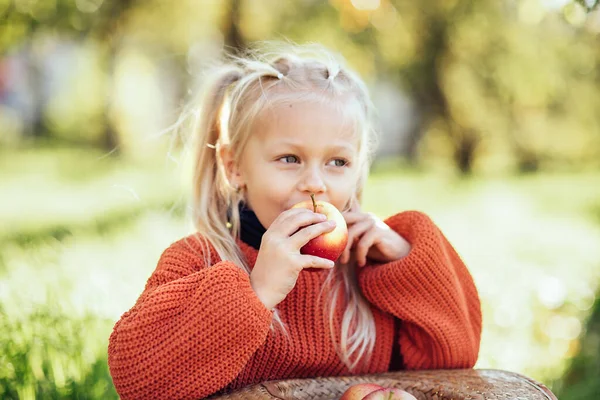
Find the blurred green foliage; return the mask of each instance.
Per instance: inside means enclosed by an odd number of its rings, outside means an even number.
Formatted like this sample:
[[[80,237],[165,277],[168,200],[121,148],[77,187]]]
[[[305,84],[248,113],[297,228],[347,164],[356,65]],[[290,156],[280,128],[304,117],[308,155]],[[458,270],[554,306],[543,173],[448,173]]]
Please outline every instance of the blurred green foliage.
[[[75,46],[68,59],[70,75],[51,93],[37,93],[33,124],[21,126],[7,108],[0,123],[7,135],[0,142],[14,145],[28,136],[45,136],[69,143],[90,144],[138,158],[140,151],[137,145],[175,120],[182,101],[191,100],[186,91],[202,80],[203,67],[219,55],[224,45],[232,52],[256,41],[286,38],[297,42],[316,41],[341,52],[372,86],[383,83],[411,101],[414,112],[408,115],[411,128],[396,139],[404,142],[399,154],[415,164],[445,168],[453,166],[462,173],[580,169],[598,168],[600,157],[600,94],[598,79],[600,15],[595,2],[524,0],[515,1],[429,0],[418,2],[391,0],[334,0],[326,1],[286,0],[203,2],[188,0],[172,4],[156,1],[56,1],[48,2],[8,2],[0,11],[7,24],[0,34],[0,47],[6,55],[29,54],[28,73],[34,95],[45,81],[44,59],[54,55],[62,42]],[[392,119],[399,114],[391,110],[384,127],[392,134],[399,134]]]
[[[564,376],[555,383],[558,398],[562,400],[583,400],[600,398],[600,363],[600,298],[597,298],[592,313],[589,318],[584,336],[581,345],[581,351],[572,359],[568,369]]]

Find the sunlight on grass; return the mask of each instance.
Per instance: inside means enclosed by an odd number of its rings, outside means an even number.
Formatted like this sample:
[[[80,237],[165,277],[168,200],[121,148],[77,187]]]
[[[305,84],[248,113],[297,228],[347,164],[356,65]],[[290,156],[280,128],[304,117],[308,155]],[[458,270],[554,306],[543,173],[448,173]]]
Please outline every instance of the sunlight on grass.
[[[141,292],[146,280],[155,267],[161,253],[170,243],[186,233],[185,225],[180,218],[154,212],[148,212],[131,225],[108,236],[88,237],[73,237],[62,242],[52,241],[35,248],[26,249],[15,247],[8,248],[9,255],[7,265],[8,272],[2,279],[1,302],[17,313],[16,305],[34,308],[39,305],[50,303],[64,311],[79,316],[89,312],[104,318],[115,320],[133,303]]]
[[[161,165],[122,165],[123,170],[116,168],[107,161],[98,159],[90,162],[98,171],[94,170],[89,179],[76,179],[62,174],[67,167],[53,164],[45,160],[52,155],[41,154],[39,168],[26,167],[23,172],[0,177],[2,183],[3,201],[0,210],[0,218],[4,223],[0,225],[0,238],[15,232],[14,226],[18,224],[20,232],[37,231],[63,224],[76,225],[92,221],[107,213],[122,210],[130,212],[169,202],[184,203],[181,187],[172,167]],[[81,167],[67,157],[63,163],[74,163],[70,166],[75,169]],[[85,165],[81,169],[93,169],[93,166]],[[156,187],[156,182],[160,182],[160,187]]]

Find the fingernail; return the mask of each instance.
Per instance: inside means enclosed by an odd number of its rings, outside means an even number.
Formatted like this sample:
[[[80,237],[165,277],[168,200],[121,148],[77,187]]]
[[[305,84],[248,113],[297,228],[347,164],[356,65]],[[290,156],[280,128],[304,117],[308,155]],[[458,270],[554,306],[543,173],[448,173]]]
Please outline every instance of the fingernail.
[[[327,219],[326,215],[322,214],[318,214],[320,220],[325,221]]]
[[[335,226],[336,224],[337,223],[333,220],[329,220],[328,222],[327,220],[327,224],[331,226]]]

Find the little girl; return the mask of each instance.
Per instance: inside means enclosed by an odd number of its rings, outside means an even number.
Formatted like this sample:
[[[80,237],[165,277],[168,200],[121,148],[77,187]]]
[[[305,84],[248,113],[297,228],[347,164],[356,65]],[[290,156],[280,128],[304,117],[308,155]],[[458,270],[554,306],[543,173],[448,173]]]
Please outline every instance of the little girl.
[[[111,335],[108,351],[109,368],[117,391],[123,399],[197,399],[269,380],[312,377],[372,374],[401,369],[472,368],[478,358],[481,330],[481,312],[478,294],[469,272],[445,236],[423,212],[401,212],[382,221],[361,209],[360,203],[373,149],[372,106],[364,83],[327,51],[317,46],[297,46],[244,59],[238,58],[218,71],[199,110],[193,133],[199,141],[195,162],[193,216],[197,233],[174,243],[164,251],[136,304],[118,320]],[[335,226],[313,210],[291,207],[310,198],[310,194],[341,209],[348,226],[348,244],[337,262],[299,253],[302,246],[312,239],[333,230]]]

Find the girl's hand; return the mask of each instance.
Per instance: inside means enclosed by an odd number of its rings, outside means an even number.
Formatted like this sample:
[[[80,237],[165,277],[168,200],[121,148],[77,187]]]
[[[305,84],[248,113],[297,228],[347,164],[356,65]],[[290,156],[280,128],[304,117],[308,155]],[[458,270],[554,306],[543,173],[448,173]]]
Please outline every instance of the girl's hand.
[[[316,256],[300,254],[300,249],[309,241],[324,233],[332,231],[335,227],[335,221],[327,221],[325,216],[304,208],[297,208],[284,211],[273,222],[263,236],[255,265],[252,270],[250,276],[251,285],[259,298],[268,309],[272,309],[283,300],[294,287],[300,272],[305,268],[321,268],[328,269],[333,268],[335,264],[330,260]]]
[[[359,266],[366,265],[367,258],[383,263],[398,260],[408,255],[411,247],[409,243],[401,236],[394,231],[380,219],[372,213],[363,213],[360,209],[358,201],[354,201],[352,206],[349,211],[343,213],[345,219],[348,226],[348,243],[340,258],[340,263],[348,263],[351,251],[355,251],[356,259]]]

